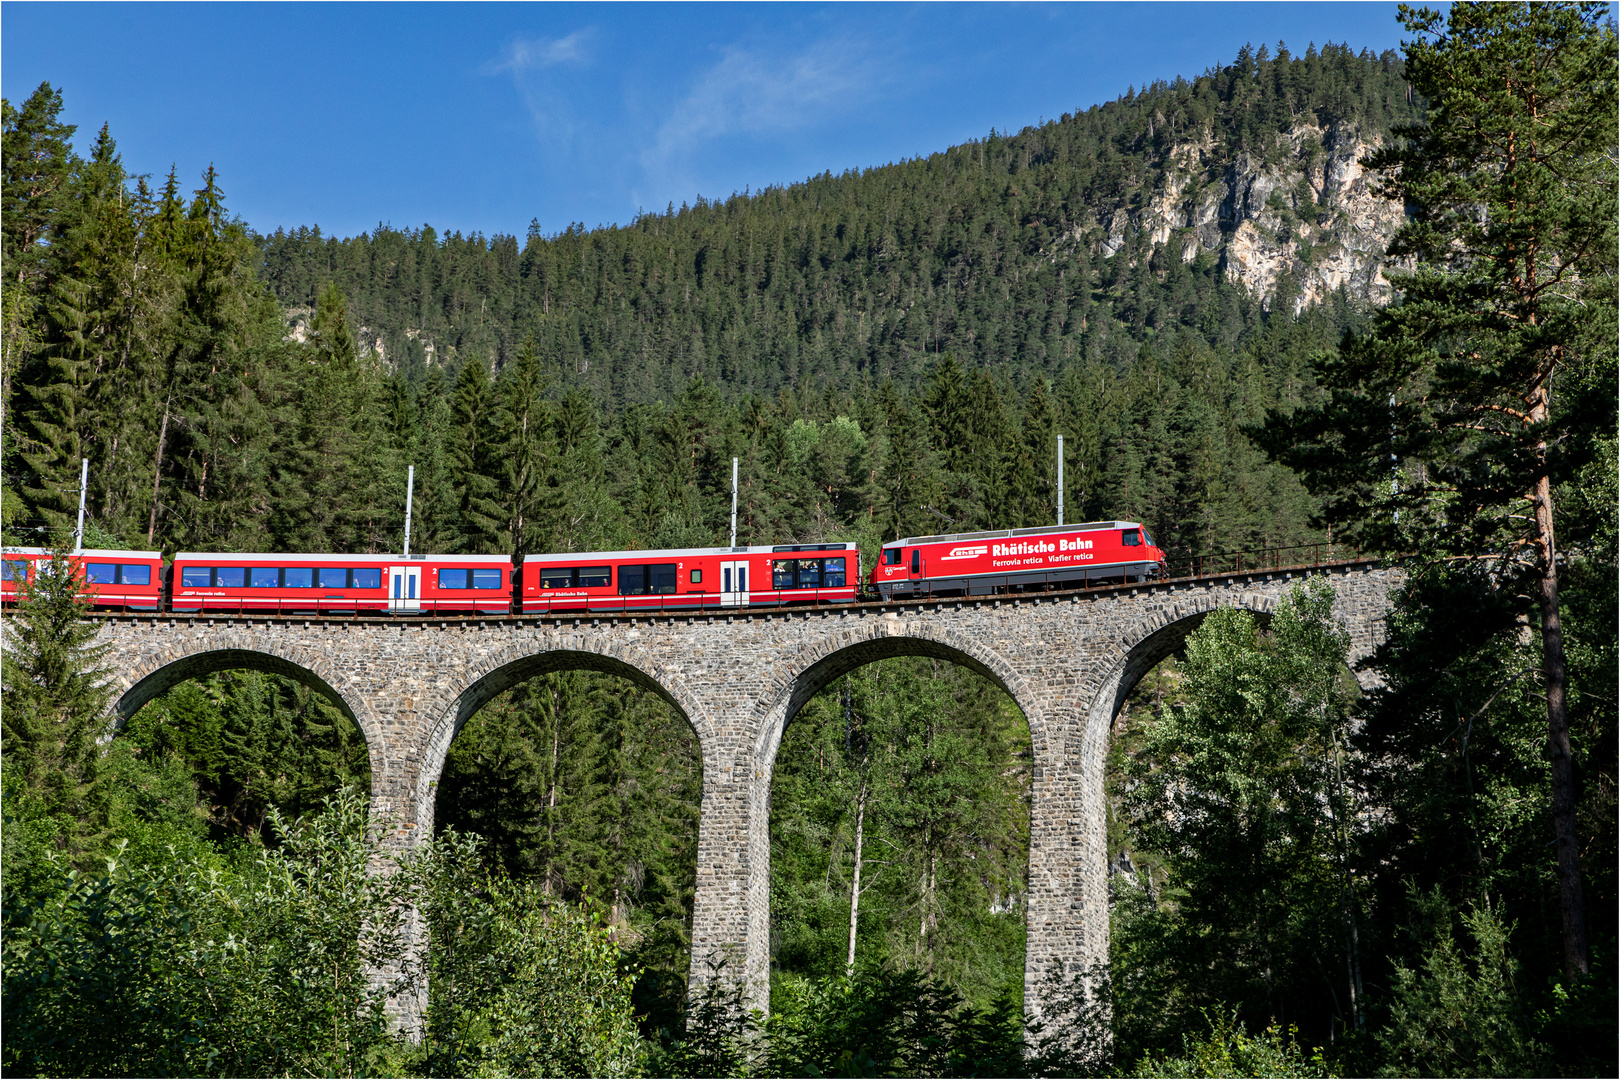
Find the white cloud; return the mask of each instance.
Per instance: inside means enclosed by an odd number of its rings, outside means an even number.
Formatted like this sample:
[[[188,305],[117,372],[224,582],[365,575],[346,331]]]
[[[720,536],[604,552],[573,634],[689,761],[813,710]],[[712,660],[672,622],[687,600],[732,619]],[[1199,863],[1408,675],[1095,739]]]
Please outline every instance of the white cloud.
[[[589,29],[577,31],[561,39],[539,38],[530,40],[518,39],[509,44],[498,59],[488,62],[483,69],[486,75],[509,71],[515,75],[529,69],[553,67],[562,64],[581,63],[588,59],[586,49],[591,33]]]
[[[823,122],[869,97],[876,75],[862,48],[840,41],[822,41],[795,55],[774,55],[730,48],[720,61],[701,75],[690,93],[678,103],[659,128],[652,143],[642,155],[645,167],[656,170],[689,153],[704,141],[733,134],[766,135],[781,134]]]

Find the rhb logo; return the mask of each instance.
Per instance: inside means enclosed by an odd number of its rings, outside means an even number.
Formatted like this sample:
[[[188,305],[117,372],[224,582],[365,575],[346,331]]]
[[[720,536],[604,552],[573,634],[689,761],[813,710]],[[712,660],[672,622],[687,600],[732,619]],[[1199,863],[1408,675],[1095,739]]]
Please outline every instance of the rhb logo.
[[[986,554],[989,548],[985,545],[966,547],[955,547],[945,556],[941,560],[949,560],[972,559]]]

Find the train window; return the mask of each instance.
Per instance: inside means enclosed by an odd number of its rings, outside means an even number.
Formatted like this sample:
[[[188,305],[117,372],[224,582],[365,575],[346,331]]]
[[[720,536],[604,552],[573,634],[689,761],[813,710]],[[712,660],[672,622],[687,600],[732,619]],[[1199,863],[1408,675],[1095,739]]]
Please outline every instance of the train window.
[[[646,566],[623,566],[619,568],[619,595],[642,595],[647,591],[646,584]]]
[[[656,594],[674,594],[677,590],[677,564],[653,564],[647,568],[649,576],[649,592]]]
[[[209,587],[212,583],[212,568],[204,566],[187,566],[182,568],[181,575],[181,585],[188,588],[201,587]]]
[[[1156,546],[1156,542],[1152,536],[1144,528],[1143,533],[1144,540],[1148,546]]]
[[[117,565],[110,563],[87,563],[85,567],[85,579],[87,583],[100,584],[116,584],[117,572]]]
[[[473,589],[492,590],[497,590],[501,588],[502,580],[502,572],[498,569],[474,569],[471,573]]]
[[[1130,530],[1122,530],[1121,539],[1123,546],[1141,546],[1141,530],[1132,529]]]
[[[3,560],[3,566],[0,570],[0,579],[6,581],[27,582],[28,560]]]
[[[552,567],[540,569],[540,584],[542,588],[552,589],[573,587],[574,582],[575,568],[567,567]]]
[[[889,548],[883,550],[883,565],[899,565],[902,561],[902,549],[898,548]]]
[[[694,569],[690,571],[690,584],[702,584],[702,569]]]
[[[921,573],[921,567],[920,549],[912,549],[910,573]]]
[[[381,572],[379,568],[356,568],[351,571],[353,588],[366,589],[376,589],[381,588]]]
[[[251,588],[277,588],[280,584],[280,568],[268,567],[251,567],[249,574]]]
[[[214,584],[219,587],[236,588],[246,587],[247,571],[242,567],[216,567],[215,571]]]
[[[612,568],[608,566],[577,568],[577,587],[596,588],[611,586]]]
[[[119,580],[121,584],[150,585],[151,566],[142,564],[119,564]]]
[[[842,587],[846,584],[845,557],[825,559],[825,566],[822,583],[824,587],[831,588]]]
[[[468,579],[468,571],[464,569],[439,569],[438,574],[438,586],[442,589],[465,589],[469,588]]]
[[[772,563],[772,584],[774,589],[790,589],[795,587],[797,560],[777,560]]]
[[[797,583],[800,588],[819,588],[822,583],[822,561],[818,559],[799,560]]]
[[[284,569],[282,586],[286,588],[314,588],[314,568],[308,567],[290,567]]]
[[[323,589],[340,589],[347,588],[348,570],[344,568],[321,567],[317,571],[317,586]]]

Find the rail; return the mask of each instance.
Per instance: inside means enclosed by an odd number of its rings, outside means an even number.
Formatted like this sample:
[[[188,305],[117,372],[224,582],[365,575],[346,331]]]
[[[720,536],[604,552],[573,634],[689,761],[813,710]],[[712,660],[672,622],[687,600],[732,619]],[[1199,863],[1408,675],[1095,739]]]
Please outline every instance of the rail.
[[[1229,552],[1173,557],[1166,562],[1166,575],[1172,578],[1191,578],[1339,563],[1370,557],[1367,553],[1332,542],[1316,542],[1307,544],[1265,547]]]

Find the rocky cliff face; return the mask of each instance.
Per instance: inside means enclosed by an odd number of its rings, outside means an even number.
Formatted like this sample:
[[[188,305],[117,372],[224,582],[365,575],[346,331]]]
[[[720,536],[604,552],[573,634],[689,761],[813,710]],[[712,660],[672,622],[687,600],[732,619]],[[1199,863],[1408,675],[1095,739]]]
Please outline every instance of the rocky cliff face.
[[[1111,257],[1122,249],[1133,230],[1140,245],[1167,246],[1184,261],[1192,261],[1202,250],[1219,259],[1226,277],[1260,297],[1268,309],[1285,274],[1292,278],[1295,311],[1326,299],[1342,287],[1351,297],[1376,303],[1388,302],[1391,289],[1382,272],[1385,248],[1405,216],[1400,204],[1378,197],[1360,161],[1382,143],[1352,126],[1299,124],[1280,136],[1263,157],[1246,152],[1230,160],[1219,155],[1211,139],[1177,146],[1164,162],[1156,189],[1138,205],[1114,210],[1090,230],[1077,230],[1075,239],[1093,243],[1101,254]]]

